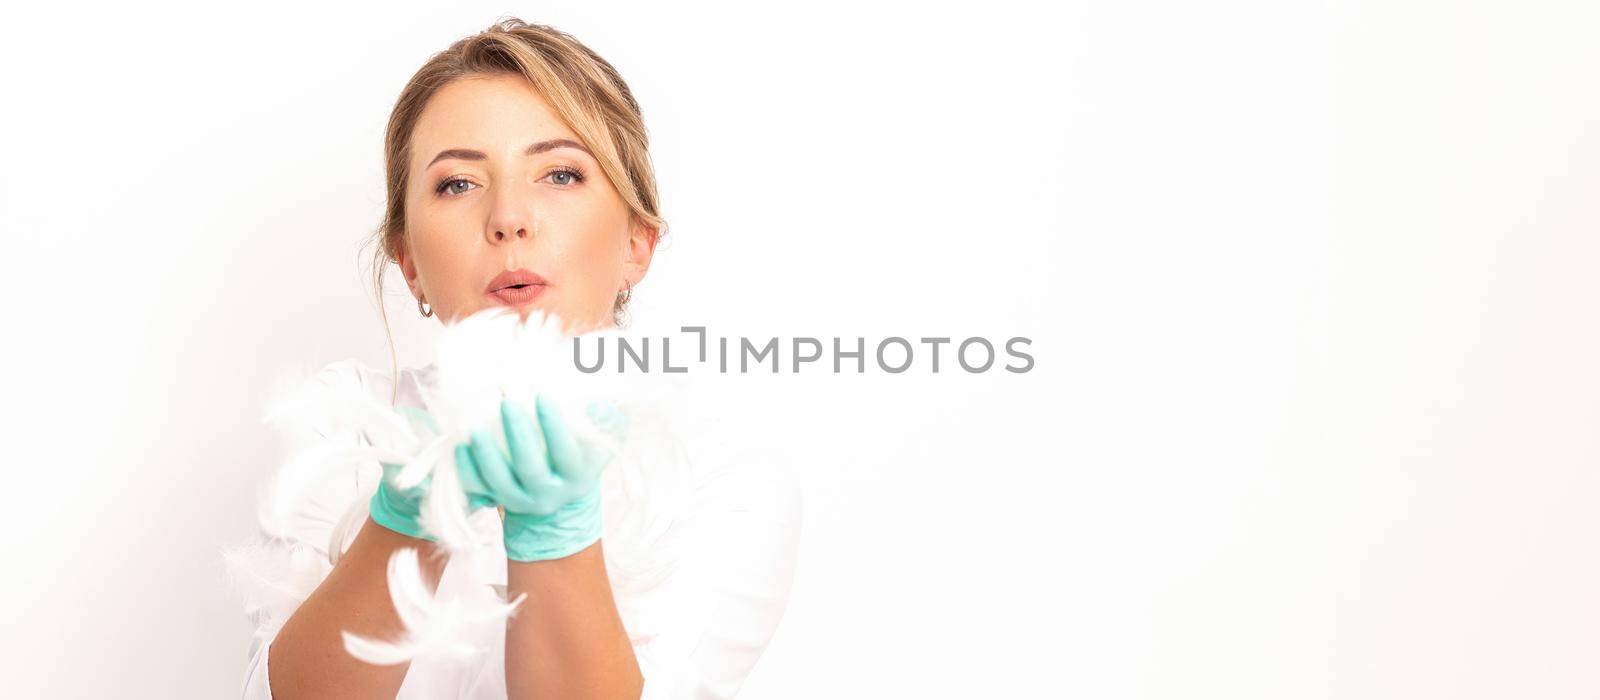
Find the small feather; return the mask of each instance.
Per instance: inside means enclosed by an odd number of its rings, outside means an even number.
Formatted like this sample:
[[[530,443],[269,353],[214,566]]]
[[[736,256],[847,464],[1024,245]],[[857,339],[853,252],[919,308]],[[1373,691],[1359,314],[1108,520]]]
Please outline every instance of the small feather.
[[[354,657],[375,665],[390,665],[425,656],[461,660],[470,658],[486,650],[472,641],[469,632],[482,623],[507,619],[526,597],[520,594],[515,601],[505,602],[490,593],[488,587],[480,587],[485,595],[475,599],[456,597],[441,602],[426,588],[416,548],[404,547],[393,552],[387,567],[390,596],[404,629],[397,640],[385,641],[341,631],[346,650]]]

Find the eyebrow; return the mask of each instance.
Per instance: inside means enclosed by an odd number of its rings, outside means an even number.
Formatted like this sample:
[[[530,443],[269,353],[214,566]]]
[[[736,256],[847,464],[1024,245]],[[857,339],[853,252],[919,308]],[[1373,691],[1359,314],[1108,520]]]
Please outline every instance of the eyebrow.
[[[580,143],[570,139],[560,138],[536,142],[530,145],[524,150],[524,156],[530,156],[556,149],[565,147],[579,150],[594,157],[590,151]],[[469,149],[453,148],[441,151],[428,163],[428,167],[441,160],[448,159],[456,159],[472,161],[478,161],[487,160],[485,152]]]

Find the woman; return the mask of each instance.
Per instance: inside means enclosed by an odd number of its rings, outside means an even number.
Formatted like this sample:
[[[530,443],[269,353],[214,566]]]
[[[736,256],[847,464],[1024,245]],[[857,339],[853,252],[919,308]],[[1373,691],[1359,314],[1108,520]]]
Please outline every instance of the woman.
[[[287,567],[324,554],[329,562],[304,600],[291,594],[292,614],[278,620],[260,605],[250,608],[259,626],[243,691],[246,698],[461,697],[732,697],[770,638],[787,602],[798,529],[798,494],[769,475],[741,469],[712,480],[701,473],[690,486],[697,512],[672,525],[689,542],[666,586],[630,586],[631,571],[612,563],[597,516],[620,497],[616,490],[595,489],[595,498],[564,500],[558,513],[522,511],[540,493],[506,476],[521,473],[517,449],[507,456],[476,440],[456,450],[478,506],[472,522],[505,538],[490,560],[438,557],[438,546],[416,523],[417,492],[341,477],[317,486],[307,508],[263,545]],[[508,19],[453,45],[423,65],[398,98],[386,132],[387,211],[378,235],[377,289],[388,262],[397,263],[422,315],[448,324],[494,306],[559,316],[572,334],[616,326],[634,287],[646,275],[662,226],[640,109],[613,67],[570,36],[550,28]],[[347,654],[343,632],[384,640],[403,631],[384,577],[392,555],[407,547],[419,548],[428,585],[442,597],[467,577],[451,575],[464,566],[503,585],[506,600],[526,595],[519,611],[485,644],[493,650],[468,665],[416,660],[390,665],[373,665]],[[434,380],[433,366],[384,374],[347,359],[324,368],[319,381],[349,384],[400,407],[419,407]],[[562,431],[560,418],[539,410],[538,417],[506,413],[507,432],[536,423],[546,436]],[[363,513],[370,513],[347,539],[336,513]],[[562,458],[553,447],[536,455],[559,473]],[[361,436],[318,434],[315,440],[358,441]]]

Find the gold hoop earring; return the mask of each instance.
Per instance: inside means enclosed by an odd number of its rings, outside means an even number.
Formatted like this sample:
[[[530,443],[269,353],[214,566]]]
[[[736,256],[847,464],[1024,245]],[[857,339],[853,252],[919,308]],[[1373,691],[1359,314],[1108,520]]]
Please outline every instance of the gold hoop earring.
[[[433,311],[430,304],[424,309],[425,303],[420,297],[417,300],[419,312],[423,317],[429,317],[433,316]]]

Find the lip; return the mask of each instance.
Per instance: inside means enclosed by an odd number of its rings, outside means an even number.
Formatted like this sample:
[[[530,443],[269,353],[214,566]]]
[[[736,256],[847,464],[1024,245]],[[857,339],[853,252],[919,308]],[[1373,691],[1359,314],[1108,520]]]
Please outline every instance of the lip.
[[[520,269],[504,271],[495,277],[487,286],[485,292],[487,296],[509,306],[521,306],[530,303],[541,295],[549,286],[547,281],[539,275],[528,270]]]

